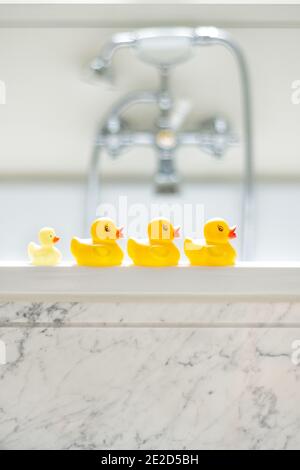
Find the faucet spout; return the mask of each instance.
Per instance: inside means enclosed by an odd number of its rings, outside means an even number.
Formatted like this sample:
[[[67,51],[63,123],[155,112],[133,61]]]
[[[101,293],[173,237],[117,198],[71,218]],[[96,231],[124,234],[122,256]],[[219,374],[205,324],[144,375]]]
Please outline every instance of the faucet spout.
[[[178,174],[175,168],[175,162],[174,157],[172,152],[165,151],[159,153],[158,168],[157,174],[155,176],[155,186],[156,192],[160,194],[164,194],[177,193],[179,190],[179,179]]]

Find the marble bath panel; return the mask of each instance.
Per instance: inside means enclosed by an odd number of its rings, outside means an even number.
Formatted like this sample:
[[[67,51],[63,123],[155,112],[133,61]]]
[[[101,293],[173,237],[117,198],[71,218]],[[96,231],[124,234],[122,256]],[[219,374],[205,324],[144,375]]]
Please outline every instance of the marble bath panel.
[[[300,355],[295,348],[295,341],[300,340],[300,328],[122,328],[70,327],[66,328],[12,327],[0,328],[0,340],[6,345],[7,363],[0,366],[0,449],[214,449],[300,449],[300,408],[299,404],[300,376]]]
[[[222,326],[242,325],[261,326],[265,324],[293,326],[300,325],[300,303],[296,302],[216,302],[182,301],[170,302],[161,299],[150,301],[118,301],[86,302],[0,302],[0,326],[15,324],[27,324],[52,323],[56,326],[69,325],[90,325],[94,324],[98,326],[113,325],[126,326],[130,325],[149,326],[153,325],[170,326],[209,325]]]

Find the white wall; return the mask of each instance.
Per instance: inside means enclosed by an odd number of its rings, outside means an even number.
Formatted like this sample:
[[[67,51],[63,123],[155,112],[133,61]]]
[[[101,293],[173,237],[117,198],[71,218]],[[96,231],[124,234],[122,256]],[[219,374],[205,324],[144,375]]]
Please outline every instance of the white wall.
[[[0,174],[39,174],[82,175],[86,168],[97,124],[116,98],[128,91],[155,87],[158,83],[156,70],[139,62],[132,53],[125,51],[116,56],[115,67],[117,81],[115,89],[105,83],[95,86],[83,80],[83,67],[100,49],[102,44],[116,30],[99,28],[52,27],[44,28],[31,27],[21,28],[0,28],[0,80],[5,81],[7,98],[5,105],[0,105]],[[253,97],[256,167],[259,174],[300,176],[300,105],[291,104],[292,82],[300,78],[300,59],[299,54],[300,28],[270,28],[232,28],[231,32],[242,46],[248,59],[253,87]],[[237,132],[241,134],[241,116],[238,75],[233,59],[228,52],[219,48],[201,48],[190,62],[177,68],[172,79],[174,95],[192,100],[193,109],[189,124],[194,124],[208,115],[220,112],[228,116]],[[178,155],[180,167],[185,174],[214,175],[234,175],[240,171],[242,159],[242,148],[229,152],[221,163],[195,150],[182,150]],[[118,161],[111,161],[106,156],[103,166],[106,174],[145,174],[155,169],[155,156],[152,151],[139,149],[122,156]],[[131,122],[140,127],[151,125],[153,114],[143,107],[130,114]]]

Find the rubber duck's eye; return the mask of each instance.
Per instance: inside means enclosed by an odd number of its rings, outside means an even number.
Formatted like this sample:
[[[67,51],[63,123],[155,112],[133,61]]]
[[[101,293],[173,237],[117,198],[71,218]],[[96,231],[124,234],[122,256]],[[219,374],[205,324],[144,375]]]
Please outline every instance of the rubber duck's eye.
[[[50,234],[50,238],[53,238],[53,236],[54,235]]]
[[[167,224],[163,224],[162,227],[164,231],[167,231],[168,229],[168,225]]]
[[[105,225],[105,230],[106,232],[110,232],[110,229],[108,225]]]
[[[224,229],[223,226],[219,225],[218,226],[218,229],[221,233]]]

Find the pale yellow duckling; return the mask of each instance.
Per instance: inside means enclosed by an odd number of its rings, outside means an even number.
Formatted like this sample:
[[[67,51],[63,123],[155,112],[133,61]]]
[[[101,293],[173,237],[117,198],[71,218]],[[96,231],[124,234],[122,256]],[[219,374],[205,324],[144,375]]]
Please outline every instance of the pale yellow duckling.
[[[122,228],[117,228],[113,221],[108,218],[99,218],[92,223],[91,230],[91,240],[81,240],[75,237],[71,240],[71,251],[76,260],[78,265],[94,267],[101,267],[116,266],[121,264],[123,260],[124,254],[117,242],[118,239],[123,237]]]
[[[172,225],[169,220],[163,219],[155,219],[148,224],[148,237],[149,241],[143,242],[133,239],[129,239],[127,247],[128,253],[134,264],[139,266],[160,267],[173,266],[177,265],[180,257],[180,252],[173,242],[174,238],[179,237],[179,228],[175,229]]]
[[[46,227],[40,230],[38,238],[39,238],[40,245],[33,242],[29,243],[28,248],[28,255],[30,259],[32,264],[38,266],[54,266],[60,263],[62,257],[61,252],[53,245],[61,239],[57,237],[53,228]]]
[[[235,264],[236,258],[236,252],[229,242],[229,239],[236,238],[236,226],[230,228],[226,221],[222,219],[212,219],[205,223],[204,230],[204,235],[206,244],[202,245],[195,243],[190,239],[186,239],[184,243],[184,251],[189,260],[192,265],[205,266],[230,266]]]

